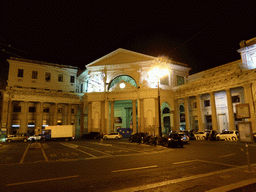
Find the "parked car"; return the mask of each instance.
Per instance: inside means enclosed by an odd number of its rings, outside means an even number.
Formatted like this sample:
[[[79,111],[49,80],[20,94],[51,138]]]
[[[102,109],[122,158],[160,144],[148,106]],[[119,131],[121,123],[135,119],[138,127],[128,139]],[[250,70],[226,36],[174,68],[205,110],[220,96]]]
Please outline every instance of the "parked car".
[[[170,133],[169,135],[161,139],[160,144],[163,145],[167,145],[169,147],[180,146],[182,149],[183,145],[183,140],[179,134],[177,133]]]
[[[28,139],[28,141],[36,141],[41,140],[41,136],[39,135],[32,135],[34,136],[29,136]]]
[[[97,139],[101,138],[101,136],[100,132],[90,132],[88,133],[87,133],[83,135],[82,134],[82,139]]]
[[[120,139],[121,137],[121,135],[117,132],[112,132],[112,133],[104,135],[103,138],[103,139],[107,140],[105,139]]]
[[[28,140],[28,136],[29,138],[28,134],[17,134],[13,135],[8,135],[6,139],[7,142],[20,141],[27,142]]]
[[[130,143],[135,142],[140,143],[144,143],[144,139],[146,136],[146,134],[141,132],[138,132],[133,134],[129,137],[129,141]]]
[[[198,140],[205,140],[207,132],[198,132],[194,134],[194,135],[197,141]]]
[[[186,143],[187,144],[189,140],[189,136],[188,135],[181,132],[177,134],[179,134],[179,135],[182,139],[183,143]]]
[[[195,140],[196,139],[194,135],[194,131],[192,130],[187,131],[189,130],[180,130],[179,134],[180,133],[186,134],[189,138],[189,140]]]
[[[217,140],[227,140],[225,141],[230,140],[234,141],[238,140],[238,132],[237,130],[234,130],[230,131],[225,131],[221,133],[216,135]]]

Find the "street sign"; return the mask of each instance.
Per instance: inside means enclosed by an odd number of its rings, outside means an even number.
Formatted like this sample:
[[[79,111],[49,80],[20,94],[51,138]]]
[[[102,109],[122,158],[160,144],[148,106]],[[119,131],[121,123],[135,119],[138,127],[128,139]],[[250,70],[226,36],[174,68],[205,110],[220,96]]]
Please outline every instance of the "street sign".
[[[253,142],[253,138],[252,129],[251,122],[239,122],[238,124],[239,136],[240,142],[251,143]]]
[[[236,117],[239,119],[244,118],[248,118],[252,117],[250,115],[250,108],[248,103],[244,103],[246,104],[237,104],[236,107]]]

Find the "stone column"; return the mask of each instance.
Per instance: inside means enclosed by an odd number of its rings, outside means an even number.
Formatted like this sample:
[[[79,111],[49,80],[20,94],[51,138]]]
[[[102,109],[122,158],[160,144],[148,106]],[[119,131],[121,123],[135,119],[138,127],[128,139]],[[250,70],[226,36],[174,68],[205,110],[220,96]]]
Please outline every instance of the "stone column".
[[[27,129],[28,121],[27,123],[28,117],[28,102],[26,101],[24,102],[23,103],[22,107],[21,112],[22,110],[21,117],[21,125],[19,129],[19,133],[27,133]]]
[[[106,132],[105,131],[105,126],[106,128],[105,121],[105,101],[102,101],[101,104],[101,122],[100,133]]]
[[[187,96],[185,99],[184,97],[184,101],[185,113],[185,118],[186,126],[186,130],[190,130],[190,122],[189,107],[189,99]]]
[[[109,101],[107,100],[105,100],[105,115],[104,120],[105,118],[105,123],[106,127],[104,129],[104,134],[105,134],[109,133],[110,127],[109,112]]]
[[[197,108],[198,122],[198,131],[204,131],[204,129],[202,119],[201,106],[201,102],[200,95],[198,95],[196,96],[197,104]]]
[[[53,103],[52,105],[51,103],[50,110],[50,120],[51,124],[49,125],[57,125],[58,111],[58,103]]]
[[[110,128],[111,132],[114,132],[114,101],[110,101],[111,105],[111,110],[110,123]]]
[[[42,129],[43,115],[43,103],[39,102],[38,104],[37,102],[36,111],[36,122],[35,129],[35,133],[38,132],[36,133],[40,134],[42,133]]]
[[[212,130],[218,131],[216,130],[218,130],[217,117],[216,105],[215,101],[215,97],[214,92],[210,92],[210,103],[211,107],[212,119]]]
[[[88,102],[88,132],[92,132],[92,102]]]
[[[173,106],[174,106],[173,117],[173,127],[172,131],[179,131],[180,129],[180,122],[177,120],[181,119],[179,117],[179,113],[178,100],[175,100]]]
[[[68,104],[67,118],[67,124],[70,125],[71,125],[71,120],[72,112],[71,114],[72,105],[70,104]]]
[[[79,106],[81,107],[80,122],[80,134],[79,132],[80,137],[84,134],[84,130],[85,128],[84,124],[85,112],[85,103],[84,102]]]
[[[229,89],[226,90],[227,98],[228,109],[229,121],[229,130],[236,130],[235,124],[235,120],[234,115],[233,106],[231,94],[231,90]]]
[[[132,114],[133,120],[133,131],[134,133],[137,132],[137,122],[136,107],[136,100],[132,100],[132,112],[133,116]]]
[[[252,84],[250,83],[243,85],[244,89],[245,101],[245,103],[248,103],[250,108],[250,112],[251,118],[248,119],[248,121],[250,121],[252,125],[252,131],[255,132],[256,132],[256,123],[255,112],[253,102],[252,88]]]
[[[145,131],[144,126],[145,126],[144,117],[144,103],[143,99],[140,99],[140,131],[143,132]]]
[[[8,120],[9,119],[8,116],[10,112],[8,111],[12,111],[11,102],[9,99],[3,98],[2,112],[1,119],[1,123],[2,123],[1,127],[6,129],[6,133],[9,134],[8,130],[11,130],[7,128],[10,126],[9,125]]]

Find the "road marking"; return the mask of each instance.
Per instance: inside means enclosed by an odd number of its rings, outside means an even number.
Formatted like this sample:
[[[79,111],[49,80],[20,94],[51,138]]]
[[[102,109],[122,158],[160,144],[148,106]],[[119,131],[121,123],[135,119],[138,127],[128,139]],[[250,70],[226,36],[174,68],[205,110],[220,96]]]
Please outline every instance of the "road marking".
[[[216,164],[227,166],[234,167],[238,167],[236,165],[226,164],[212,161],[201,160],[197,160],[199,161],[207,163],[211,163]]]
[[[218,188],[212,189],[208,191],[205,192],[218,192],[220,191],[225,192],[229,191],[242,187],[252,184],[256,183],[256,178],[251,178],[253,179],[250,179],[239,182],[228,185],[223,186]]]
[[[151,166],[142,167],[134,168],[126,169],[111,171],[114,172],[120,172],[129,171],[142,169],[153,168],[158,167],[158,165],[155,165]]]
[[[22,157],[20,162],[18,163],[21,164],[22,164],[25,158],[27,152],[31,144],[29,144],[26,149]]]
[[[46,162],[48,162],[49,161],[44,151],[43,147],[41,147],[41,150]]]
[[[6,184],[6,186],[20,185],[32,183],[44,182],[49,181],[59,180],[72,178],[79,177],[79,175],[75,175],[73,176],[61,177],[57,178],[47,179],[39,180],[31,181],[16,183]]]
[[[236,167],[223,170],[217,171],[201,174],[176,179],[165,181],[152,184],[149,184],[136,187],[129,188],[117,190],[112,192],[132,192],[137,191],[150,189],[158,187],[161,187],[166,185],[173,184],[186,181],[197,179],[205,177],[210,176],[227,172],[240,169],[242,168],[246,168],[247,166],[248,165],[243,165],[245,166]],[[251,165],[254,166],[256,165],[256,164]]]
[[[198,161],[200,160],[192,160],[188,161],[185,161],[172,163],[175,164],[180,164],[193,162]]]
[[[229,154],[221,156],[220,155],[221,158],[224,157],[234,156],[236,154]]]
[[[109,154],[104,152],[94,149],[88,147],[82,146],[78,146],[84,148],[95,151],[101,153],[102,153],[106,155],[111,155]]]

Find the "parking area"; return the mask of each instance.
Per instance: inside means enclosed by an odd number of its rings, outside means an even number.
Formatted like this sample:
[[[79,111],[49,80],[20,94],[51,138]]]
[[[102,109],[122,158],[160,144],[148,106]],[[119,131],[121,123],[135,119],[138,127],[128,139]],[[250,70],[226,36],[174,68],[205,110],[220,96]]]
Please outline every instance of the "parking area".
[[[130,143],[126,139],[122,140],[82,140],[78,140],[66,142],[66,141],[30,142],[25,143],[21,142],[3,143],[0,149],[0,164],[18,164],[38,162],[66,161],[71,161],[85,159],[107,158],[112,156],[139,155],[150,153],[159,153],[159,152],[175,150],[175,149],[163,147],[158,145],[156,146],[144,145],[146,144]]]

